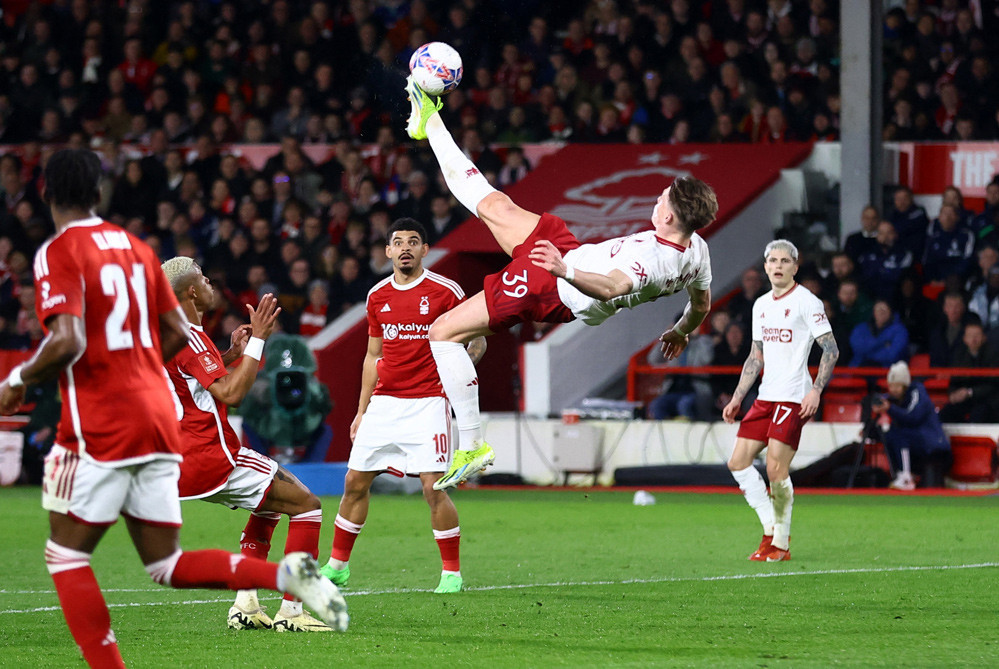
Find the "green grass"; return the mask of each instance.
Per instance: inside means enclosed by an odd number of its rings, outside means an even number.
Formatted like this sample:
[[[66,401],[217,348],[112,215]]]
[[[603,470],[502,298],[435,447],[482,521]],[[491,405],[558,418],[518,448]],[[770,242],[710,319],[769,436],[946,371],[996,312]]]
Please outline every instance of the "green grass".
[[[799,495],[795,507],[791,563],[761,564],[745,560],[759,541],[757,520],[739,495],[658,493],[655,507],[633,507],[630,492],[471,491],[454,494],[461,515],[463,571],[468,592],[444,596],[430,594],[440,570],[425,505],[419,497],[376,497],[351,562],[351,628],[347,634],[280,635],[266,632],[233,632],[224,628],[230,593],[166,590],[150,583],[119,522],[95,553],[94,566],[106,594],[122,653],[130,667],[427,667],[432,666],[563,667],[930,667],[999,665],[999,637],[995,635],[999,533],[999,497],[939,497]],[[41,557],[47,528],[37,489],[0,490],[0,575],[0,667],[81,667],[82,662],[58,610],[36,610],[58,605]],[[185,505],[184,547],[235,547],[246,514],[196,501]],[[326,522],[320,549],[322,560],[328,555],[336,499],[324,499]],[[274,545],[283,546],[283,522]],[[274,613],[277,599],[266,601]]]

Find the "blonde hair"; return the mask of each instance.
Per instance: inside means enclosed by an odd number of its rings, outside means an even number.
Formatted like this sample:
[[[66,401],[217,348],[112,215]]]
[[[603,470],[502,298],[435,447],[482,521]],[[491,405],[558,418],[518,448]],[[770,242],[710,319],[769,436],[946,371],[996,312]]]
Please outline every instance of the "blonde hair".
[[[166,276],[174,292],[177,293],[187,287],[197,265],[193,259],[189,257],[179,256],[166,261],[162,263],[161,268]]]
[[[764,252],[764,260],[768,259],[772,251],[778,249],[787,252],[795,263],[797,263],[799,255],[798,250],[792,242],[784,239],[780,239],[769,242],[767,245]]]

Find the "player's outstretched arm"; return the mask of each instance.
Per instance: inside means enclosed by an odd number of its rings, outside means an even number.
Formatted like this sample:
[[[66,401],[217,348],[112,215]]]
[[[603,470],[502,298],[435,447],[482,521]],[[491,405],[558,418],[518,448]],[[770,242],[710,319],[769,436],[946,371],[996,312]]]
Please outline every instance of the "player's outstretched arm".
[[[710,311],[711,303],[711,296],[710,289],[702,289],[689,286],[688,291],[690,299],[681,317],[675,325],[660,336],[661,350],[666,360],[672,360],[679,356],[689,342],[688,335],[699,327]]]
[[[822,351],[817,373],[811,389],[802,400],[800,413],[801,417],[806,418],[814,415],[817,411],[821,394],[830,380],[839,355],[838,345],[833,334],[829,332],[819,336],[816,340]]]
[[[466,350],[474,365],[477,365],[485,353],[487,348],[486,338],[483,336],[478,336],[466,345]]]
[[[207,388],[214,398],[230,406],[238,406],[252,387],[259,367],[259,359],[245,354],[241,362],[231,373],[216,380]],[[265,340],[271,335],[281,310],[275,297],[268,293],[262,297],[256,309],[246,304],[249,311],[253,338]]]
[[[24,399],[26,385],[39,383],[55,378],[76,359],[80,356],[86,347],[86,337],[83,321],[80,317],[69,314],[57,314],[48,320],[49,334],[42,342],[38,350],[27,362],[15,367],[7,378],[0,385],[0,414],[10,415],[16,412]]]
[[[536,241],[535,248],[531,250],[529,256],[535,266],[544,268],[553,275],[568,281],[578,290],[588,296],[603,301],[631,293],[633,289],[633,282],[629,277],[619,270],[613,270],[607,275],[596,273],[575,270],[567,266],[557,248],[548,240]]]
[[[357,412],[351,424],[349,435],[352,442],[355,437],[362,417],[366,410],[378,380],[377,361],[382,355],[383,339],[379,337],[369,337],[367,349],[362,366],[361,387]]]
[[[762,341],[754,340],[751,346],[751,351],[744,364],[740,378],[731,400],[723,410],[723,419],[728,423],[733,423],[738,413],[743,400],[756,380],[764,365]]]

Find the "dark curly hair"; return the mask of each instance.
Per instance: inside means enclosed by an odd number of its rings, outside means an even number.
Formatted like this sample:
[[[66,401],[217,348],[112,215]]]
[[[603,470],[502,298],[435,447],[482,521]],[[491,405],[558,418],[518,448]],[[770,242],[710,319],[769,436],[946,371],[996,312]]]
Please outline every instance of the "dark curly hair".
[[[89,210],[95,207],[100,201],[99,183],[102,175],[101,161],[94,152],[86,149],[63,149],[52,155],[47,162],[44,172],[45,186],[45,199],[48,204],[62,208],[77,208]]]
[[[419,236],[421,240],[424,244],[428,243],[426,230],[422,224],[413,218],[403,217],[393,222],[388,229],[386,233],[386,239],[391,240],[393,233],[397,231],[415,231]]]

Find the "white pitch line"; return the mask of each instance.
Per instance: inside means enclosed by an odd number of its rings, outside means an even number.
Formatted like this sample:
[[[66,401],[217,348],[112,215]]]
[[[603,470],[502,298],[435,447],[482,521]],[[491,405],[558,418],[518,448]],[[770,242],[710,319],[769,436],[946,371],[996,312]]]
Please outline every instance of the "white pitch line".
[[[513,584],[473,587],[464,590],[477,592],[552,587],[584,587],[588,586],[694,582],[710,582],[789,577],[855,574],[868,574],[979,569],[999,567],[999,561],[957,565],[901,566],[894,567],[838,569],[810,571],[774,572],[698,577],[664,577],[658,578],[569,582],[553,582],[526,584]],[[108,608],[123,608],[153,606],[215,604],[230,601],[232,596],[223,598],[196,600],[121,603],[109,603]],[[434,592],[429,589],[402,589],[343,591],[347,597]],[[36,608],[0,610],[0,614],[19,614],[58,611],[60,606],[48,606]],[[17,594],[28,595],[55,594],[54,590],[0,590],[0,594]],[[106,589],[104,593],[125,592],[171,592],[169,589]],[[276,597],[261,597],[265,601]]]

